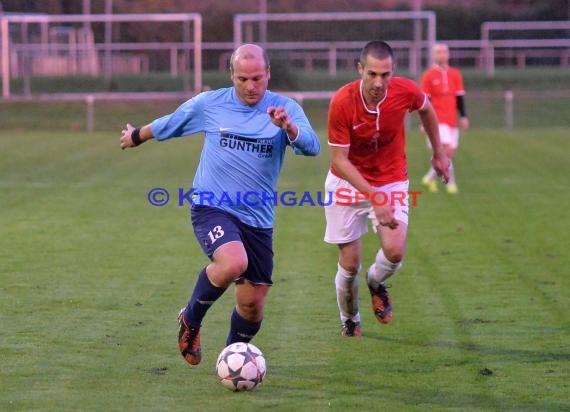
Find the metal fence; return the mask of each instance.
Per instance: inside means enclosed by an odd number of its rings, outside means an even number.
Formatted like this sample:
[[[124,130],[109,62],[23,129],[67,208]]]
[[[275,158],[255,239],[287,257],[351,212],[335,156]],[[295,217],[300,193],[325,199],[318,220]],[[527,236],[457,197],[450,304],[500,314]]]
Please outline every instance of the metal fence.
[[[85,102],[88,113],[93,113],[95,102],[117,99],[125,100],[154,98],[179,99],[202,90],[202,69],[226,71],[228,58],[236,44],[253,41],[261,43],[271,52],[282,54],[289,66],[306,71],[322,69],[331,77],[335,77],[339,68],[354,68],[354,61],[367,38],[358,38],[367,30],[348,30],[348,22],[356,23],[369,22],[373,33],[391,35],[378,29],[379,21],[385,30],[389,22],[397,20],[398,35],[386,39],[394,46],[400,67],[405,66],[412,74],[429,63],[429,49],[435,40],[436,18],[433,12],[361,12],[355,13],[313,13],[239,14],[234,17],[234,42],[214,43],[202,41],[202,17],[198,14],[39,15],[20,15],[0,14],[0,47],[3,100],[74,101]],[[481,40],[449,40],[453,63],[461,67],[476,67],[492,76],[499,65],[524,69],[538,60],[566,68],[570,65],[570,21],[549,22],[487,22],[482,25]],[[103,77],[108,81],[117,74],[142,75],[154,71],[168,73],[172,78],[184,78],[183,93],[98,93],[37,95],[31,87],[31,79],[40,76],[84,76]],[[504,125],[511,128],[517,124],[516,106],[520,96],[507,93],[500,96],[485,96],[499,104],[495,110],[504,113]],[[289,91],[299,101],[330,98],[330,91],[313,92]],[[149,33],[146,40],[136,43],[128,41],[123,34],[144,26]],[[347,26],[346,40],[331,37],[325,27],[331,23]],[[295,23],[298,38],[285,38],[274,23]],[[162,29],[179,32],[179,42],[165,42],[155,37]],[[302,22],[326,24],[323,31],[313,32],[309,29],[300,30]],[[11,79],[23,79],[22,93],[16,96],[11,89]],[[408,33],[402,36],[402,27]],[[532,38],[537,32],[540,38]]]
[[[399,29],[397,35],[392,32],[383,32],[378,28],[363,32],[386,37],[396,50],[400,67],[407,67],[410,74],[415,75],[429,63],[429,49],[435,41],[436,16],[434,12],[418,12],[292,13],[264,14],[239,14],[234,16],[234,42],[202,43],[201,18],[200,14],[128,14],[106,15],[50,15],[0,14],[2,94],[4,98],[10,96],[10,79],[22,77],[25,81],[24,93],[30,94],[29,79],[34,76],[75,75],[104,76],[107,80],[115,74],[144,74],[153,71],[167,72],[173,77],[192,72],[195,92],[201,89],[201,69],[226,70],[229,54],[238,42],[261,42],[268,50],[282,53],[291,65],[308,71],[318,68],[325,68],[331,77],[336,76],[337,69],[352,65],[359,49],[368,38],[345,39],[311,31],[311,25],[321,22],[344,25],[352,33],[351,23],[363,26],[363,22],[371,22],[376,28],[397,21]],[[485,71],[492,77],[497,66],[508,66],[523,69],[532,64],[558,65],[563,68],[570,66],[570,21],[524,22],[486,22],[481,26],[481,40],[448,40],[454,63],[461,67],[473,66]],[[154,23],[167,23],[168,27],[155,25],[156,29],[180,32],[180,41],[166,42],[149,37],[148,41],[130,42],[121,37],[121,33],[137,27],[145,27]],[[280,34],[272,36],[272,27],[277,23],[292,23],[298,28],[299,39],[286,39]],[[97,39],[92,29],[94,25],[104,25],[104,38]],[[526,33],[527,38],[521,38],[521,33]],[[532,32],[537,38],[528,37]]]
[[[482,129],[487,128],[511,130],[523,128],[570,127],[570,107],[567,103],[570,99],[570,90],[548,91],[539,92],[535,91],[508,90],[504,91],[480,91],[474,90],[467,93],[467,106],[472,128]],[[109,112],[108,107],[114,104],[141,100],[141,93],[63,93],[56,95],[38,95],[32,100],[22,96],[16,96],[0,102],[24,103],[40,106],[44,104],[56,102],[83,107],[84,118],[77,118],[86,132],[106,130],[113,123],[96,114],[100,111]],[[309,91],[307,92],[282,92],[308,108],[317,107],[322,118],[326,118],[328,103],[334,91]],[[146,101],[157,107],[165,106],[174,107],[191,96],[183,92],[159,93],[148,92],[143,94]],[[413,114],[407,117],[406,126],[417,130],[418,118]],[[548,119],[543,118],[548,113]]]
[[[31,94],[29,78],[33,75],[86,75],[97,76],[102,74],[109,81],[115,73],[139,74],[147,69],[151,58],[148,53],[152,51],[162,51],[170,54],[170,72],[178,75],[178,68],[182,66],[182,72],[186,73],[190,70],[191,50],[193,59],[194,92],[202,89],[202,19],[200,14],[194,13],[179,14],[128,14],[86,15],[14,15],[6,14],[0,15],[2,94],[3,98],[11,97],[10,80],[14,77],[23,77],[25,81],[25,94]],[[158,28],[167,22],[169,30],[176,24],[181,38],[179,42],[167,43],[152,41],[137,43],[117,41],[115,33],[120,33],[122,28],[117,26],[129,24],[133,27],[147,27],[154,24]],[[90,27],[95,24],[104,24],[104,38],[98,42]]]
[[[514,58],[518,68],[522,69],[526,68],[527,58],[532,57],[541,59],[558,58],[561,67],[568,68],[570,60],[570,21],[496,21],[494,22],[484,22],[481,27],[481,38],[480,49],[481,61],[484,65],[486,71],[489,76],[494,75],[497,58],[502,58],[508,61]],[[511,37],[501,38],[497,35],[510,33]],[[518,35],[514,39],[512,35]]]
[[[328,72],[330,76],[335,77],[339,59],[349,59],[353,61],[361,48],[373,36],[377,37],[391,35],[390,43],[396,50],[401,49],[407,50],[407,65],[409,73],[415,76],[420,72],[424,59],[429,62],[430,58],[429,50],[436,41],[436,14],[431,11],[409,11],[375,12],[348,12],[250,14],[238,14],[234,16],[234,47],[245,42],[258,42],[269,50],[278,50],[286,53],[288,60],[303,59],[306,69],[313,68],[315,60],[325,60],[328,64]],[[320,33],[312,33],[313,25],[320,22],[331,24],[342,24],[346,31],[325,29]],[[278,26],[274,27],[277,23],[294,25],[295,30],[287,33]],[[399,22],[398,30],[382,30],[383,26],[387,26],[387,22]],[[375,27],[369,31],[363,26],[363,22],[372,22]],[[350,33],[351,25],[359,28],[356,33]],[[313,39],[319,34],[319,42]]]

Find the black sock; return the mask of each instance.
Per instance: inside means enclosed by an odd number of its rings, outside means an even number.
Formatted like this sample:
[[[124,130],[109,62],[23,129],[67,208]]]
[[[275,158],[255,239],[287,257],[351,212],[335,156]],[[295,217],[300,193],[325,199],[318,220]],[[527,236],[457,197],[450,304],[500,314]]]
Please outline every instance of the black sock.
[[[222,288],[212,285],[206,274],[206,268],[204,268],[199,275],[192,295],[186,307],[184,318],[186,325],[197,328],[201,326],[201,323],[206,313],[213,303],[225,292],[226,288]]]
[[[226,346],[236,342],[249,342],[256,334],[259,330],[261,326],[262,321],[256,322],[251,322],[247,320],[240,316],[235,308],[234,309],[231,318],[231,325],[229,333],[227,339]]]

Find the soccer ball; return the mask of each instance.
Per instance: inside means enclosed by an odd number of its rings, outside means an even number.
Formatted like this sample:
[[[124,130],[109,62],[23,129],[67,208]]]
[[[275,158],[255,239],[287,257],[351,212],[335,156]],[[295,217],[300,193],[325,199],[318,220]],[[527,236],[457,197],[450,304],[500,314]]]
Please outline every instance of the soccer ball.
[[[216,371],[222,385],[233,391],[247,391],[255,389],[262,381],[266,373],[266,366],[264,357],[262,353],[257,347],[250,343],[236,342],[223,349],[219,355],[216,364]]]

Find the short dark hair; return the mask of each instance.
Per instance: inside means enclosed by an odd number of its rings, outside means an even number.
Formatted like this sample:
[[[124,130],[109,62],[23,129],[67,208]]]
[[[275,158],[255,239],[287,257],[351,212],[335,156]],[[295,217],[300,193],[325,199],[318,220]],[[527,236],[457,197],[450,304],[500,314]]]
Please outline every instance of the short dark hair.
[[[363,66],[365,64],[367,56],[370,55],[377,59],[384,59],[390,57],[394,60],[394,54],[392,49],[389,44],[383,41],[369,41],[364,47],[361,52],[360,57],[360,62]]]

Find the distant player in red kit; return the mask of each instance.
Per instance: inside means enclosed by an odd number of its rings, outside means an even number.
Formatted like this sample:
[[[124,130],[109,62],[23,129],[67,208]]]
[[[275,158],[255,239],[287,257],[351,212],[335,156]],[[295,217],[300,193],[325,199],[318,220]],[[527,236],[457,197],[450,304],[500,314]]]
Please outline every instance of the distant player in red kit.
[[[449,49],[447,45],[442,43],[436,43],[432,49],[434,65],[423,74],[421,82],[421,88],[429,97],[438,117],[440,138],[446,154],[451,162],[459,143],[459,134],[457,114],[459,111],[459,126],[464,129],[468,129],[469,123],[466,112],[464,98],[465,93],[462,76],[459,70],[449,66]],[[421,182],[432,192],[437,192],[436,172],[432,166]],[[453,163],[450,164],[449,180],[446,186],[447,193],[457,193],[458,189],[455,178]]]
[[[384,281],[391,276],[401,267],[405,249],[408,221],[408,199],[406,195],[404,202],[372,202],[359,200],[346,205],[346,195],[340,203],[335,194],[340,189],[346,192],[372,194],[381,191],[390,199],[393,193],[408,193],[409,186],[405,148],[405,132],[404,119],[407,112],[418,111],[424,128],[430,140],[433,151],[433,169],[447,181],[449,161],[440,142],[436,113],[428,99],[413,80],[393,76],[394,70],[394,56],[391,47],[383,41],[371,41],[362,50],[357,67],[361,78],[345,85],[337,91],[330,103],[328,123],[328,139],[331,161],[330,170],[326,178],[325,187],[327,193],[332,192],[333,200],[325,209],[326,225],[325,242],[338,245],[339,257],[335,282],[343,336],[361,336],[358,300],[359,276],[362,260],[362,237],[368,230],[367,225],[369,218],[381,244],[374,261],[367,271],[367,284],[372,297],[372,308],[379,323],[389,323],[392,318],[392,303]]]

